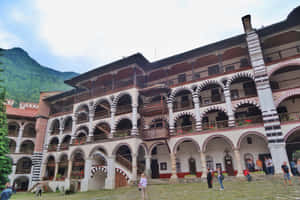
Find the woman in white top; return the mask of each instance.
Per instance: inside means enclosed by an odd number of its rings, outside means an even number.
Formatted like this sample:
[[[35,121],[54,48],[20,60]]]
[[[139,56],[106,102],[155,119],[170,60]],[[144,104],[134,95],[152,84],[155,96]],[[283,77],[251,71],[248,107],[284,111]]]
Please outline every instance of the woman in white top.
[[[141,177],[139,184],[139,189],[141,190],[142,196],[142,200],[145,200],[146,192],[147,183],[147,179],[144,173],[143,174],[142,172]]]

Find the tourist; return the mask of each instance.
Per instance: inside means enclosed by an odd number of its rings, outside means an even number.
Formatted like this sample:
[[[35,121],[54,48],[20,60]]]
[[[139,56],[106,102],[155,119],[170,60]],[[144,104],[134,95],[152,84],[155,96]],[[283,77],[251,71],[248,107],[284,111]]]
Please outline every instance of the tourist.
[[[250,174],[248,169],[245,169],[244,171],[244,175],[247,179],[248,183],[249,182],[253,179],[252,178]]]
[[[261,160],[259,159],[256,160],[256,165],[259,171],[261,171],[263,168],[263,164]]]
[[[207,179],[208,188],[212,188],[213,178],[213,172],[209,169],[208,168]]]
[[[139,190],[141,191],[142,195],[142,200],[145,200],[146,196],[147,181],[147,179],[144,173],[143,174],[142,172],[141,177],[138,187],[139,185]]]
[[[290,163],[291,171],[294,176],[298,175],[297,174],[297,166],[295,161],[293,159]]]
[[[268,158],[266,157],[264,157],[265,171],[266,175],[269,175],[270,171],[269,173],[269,166],[268,168],[269,163],[268,162]]]
[[[13,192],[12,193],[12,188],[11,188],[9,183],[6,183],[6,189],[5,189],[1,192],[0,199],[1,200],[9,200]]]
[[[284,174],[284,181],[286,185],[288,180],[290,186],[291,184],[292,186],[291,179],[289,172],[289,167],[287,166],[287,162],[285,161],[281,167]]]
[[[275,172],[273,162],[270,156],[268,159],[268,161],[269,173],[272,175],[274,175],[274,170]]]
[[[300,159],[298,159],[297,164],[297,172],[300,177]]]
[[[217,176],[220,186],[220,190],[224,190],[223,182],[224,178],[224,174],[223,176],[222,171],[220,167],[218,168],[217,169]]]
[[[40,184],[38,184],[36,188],[36,191],[35,192],[37,197],[41,197],[42,195],[42,185]]]

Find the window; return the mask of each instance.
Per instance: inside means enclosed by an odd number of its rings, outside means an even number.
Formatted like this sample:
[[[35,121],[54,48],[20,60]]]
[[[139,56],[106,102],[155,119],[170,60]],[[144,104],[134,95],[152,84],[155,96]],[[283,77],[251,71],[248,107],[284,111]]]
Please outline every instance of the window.
[[[234,65],[230,65],[232,66],[227,66],[225,69],[226,72],[234,71],[235,67],[234,69]]]
[[[167,170],[167,163],[166,162],[162,162],[161,164],[160,162],[160,170]]]
[[[238,99],[239,97],[239,91],[236,89],[232,90],[231,91],[231,98],[234,99]]]
[[[252,144],[252,138],[251,137],[247,137],[247,144]]]
[[[178,82],[181,83],[186,82],[186,75],[185,74],[181,74],[179,75],[178,76]]]
[[[213,158],[210,156],[206,156],[206,163],[207,169],[214,170],[214,165]]]
[[[208,67],[208,74],[209,76],[219,74],[220,70],[219,71],[219,66],[217,65],[213,65],[215,66]]]
[[[200,72],[195,72],[194,75],[194,80],[199,79],[200,79]]]
[[[211,90],[211,92],[212,102],[216,102],[221,101],[221,96],[219,92],[219,89],[217,88],[215,88]]]
[[[255,84],[252,80],[251,82],[244,83],[243,86],[245,93],[246,96],[251,95],[256,95],[256,89]]]
[[[242,67],[240,68],[247,67],[249,66],[249,62],[247,58],[244,58],[240,60],[240,67]]]

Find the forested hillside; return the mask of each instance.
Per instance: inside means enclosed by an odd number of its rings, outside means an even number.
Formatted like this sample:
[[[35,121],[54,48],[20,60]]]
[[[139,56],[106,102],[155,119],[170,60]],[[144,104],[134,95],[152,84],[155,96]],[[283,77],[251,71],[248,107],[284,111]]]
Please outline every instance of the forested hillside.
[[[60,72],[43,66],[38,63],[27,54],[23,49],[19,48],[7,49],[9,50],[0,49],[0,68],[4,69],[1,79],[4,79],[4,85],[6,86],[7,94],[7,98],[13,99],[17,102],[23,101],[28,102],[38,102],[39,96],[40,91],[64,91],[72,88],[64,84],[64,80],[68,79],[77,75],[76,73],[72,72]]]

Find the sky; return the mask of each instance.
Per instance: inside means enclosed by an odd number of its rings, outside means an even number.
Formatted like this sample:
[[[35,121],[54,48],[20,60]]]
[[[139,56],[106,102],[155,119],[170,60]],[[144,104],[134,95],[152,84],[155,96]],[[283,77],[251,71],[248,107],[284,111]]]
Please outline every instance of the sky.
[[[138,52],[142,53],[150,62],[174,55],[243,33],[241,17],[251,13],[253,26],[257,29],[286,19],[287,15],[296,7],[300,5],[300,0],[228,0],[224,1],[216,0],[203,1],[199,0],[105,0],[0,0],[0,48],[6,49],[16,47],[21,47],[40,64],[61,71],[71,71],[82,73]]]

